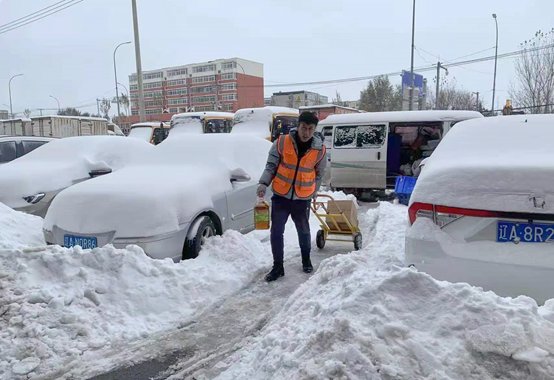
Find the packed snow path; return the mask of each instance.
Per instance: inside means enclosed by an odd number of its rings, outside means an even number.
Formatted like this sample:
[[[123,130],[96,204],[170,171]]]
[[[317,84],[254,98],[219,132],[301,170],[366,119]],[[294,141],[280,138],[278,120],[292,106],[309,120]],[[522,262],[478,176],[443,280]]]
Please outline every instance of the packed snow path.
[[[240,349],[249,338],[257,335],[269,320],[278,313],[291,294],[311,276],[302,272],[299,249],[289,250],[284,255],[292,258],[285,259],[285,276],[272,283],[266,283],[264,277],[267,270],[261,271],[255,279],[238,293],[216,305],[182,328],[153,340],[149,339],[118,354],[123,358],[136,357],[146,355],[151,359],[92,378],[96,380],[127,379],[161,379],[170,378],[174,373],[175,379],[192,378],[213,378],[219,372],[213,366],[236,350]],[[347,253],[353,250],[353,243],[328,242],[324,250],[319,250],[314,246],[312,250],[312,262],[315,274],[321,261],[334,255]],[[377,203],[359,207],[360,224],[362,228],[366,223],[364,216],[369,208],[375,208]],[[365,245],[370,239],[371,231],[364,231]],[[121,365],[129,364],[122,360]]]

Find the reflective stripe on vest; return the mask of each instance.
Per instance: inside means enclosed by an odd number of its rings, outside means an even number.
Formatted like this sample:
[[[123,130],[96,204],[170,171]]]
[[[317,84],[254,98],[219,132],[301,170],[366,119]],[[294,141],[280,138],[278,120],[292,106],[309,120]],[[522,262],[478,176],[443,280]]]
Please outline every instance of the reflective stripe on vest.
[[[316,179],[315,167],[320,160],[325,156],[325,149],[322,145],[322,150],[309,149],[299,162],[297,152],[294,145],[293,138],[289,135],[283,135],[278,138],[277,147],[281,160],[275,177],[273,181],[273,191],[282,196],[287,196],[294,182],[294,192],[299,199],[309,199],[314,193],[316,189]]]

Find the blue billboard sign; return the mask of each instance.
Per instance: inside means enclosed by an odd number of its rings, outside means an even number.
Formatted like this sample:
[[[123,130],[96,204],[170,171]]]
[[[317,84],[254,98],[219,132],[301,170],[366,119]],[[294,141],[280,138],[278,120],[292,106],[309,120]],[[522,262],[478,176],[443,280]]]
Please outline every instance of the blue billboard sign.
[[[424,94],[424,79],[422,75],[413,72],[414,88],[420,89],[419,90],[419,96],[423,96]],[[404,92],[404,89],[409,89],[412,85],[410,73],[411,72],[403,70],[401,75],[402,79],[402,89]]]

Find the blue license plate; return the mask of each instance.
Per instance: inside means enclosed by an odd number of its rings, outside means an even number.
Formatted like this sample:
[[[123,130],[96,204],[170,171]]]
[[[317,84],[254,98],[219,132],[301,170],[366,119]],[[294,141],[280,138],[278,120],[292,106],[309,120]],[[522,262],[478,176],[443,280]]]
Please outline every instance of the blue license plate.
[[[64,237],[64,246],[69,248],[75,246],[79,245],[84,249],[91,249],[97,247],[97,237],[92,237],[72,235],[67,235],[67,233]]]
[[[498,221],[497,228],[497,242],[515,242],[538,243],[554,243],[554,224],[525,223],[502,221]]]

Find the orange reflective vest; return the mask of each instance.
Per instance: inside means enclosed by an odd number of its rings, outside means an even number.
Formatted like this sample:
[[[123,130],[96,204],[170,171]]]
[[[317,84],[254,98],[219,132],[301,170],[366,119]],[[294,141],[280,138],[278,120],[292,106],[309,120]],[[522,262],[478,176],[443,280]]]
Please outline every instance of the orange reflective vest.
[[[289,135],[283,135],[278,138],[277,147],[281,159],[275,176],[273,180],[273,193],[287,197],[294,185],[294,192],[298,199],[310,199],[316,191],[316,174],[315,167],[325,156],[325,147],[323,144],[321,150],[309,149],[299,161],[297,150],[294,145],[293,138]]]

